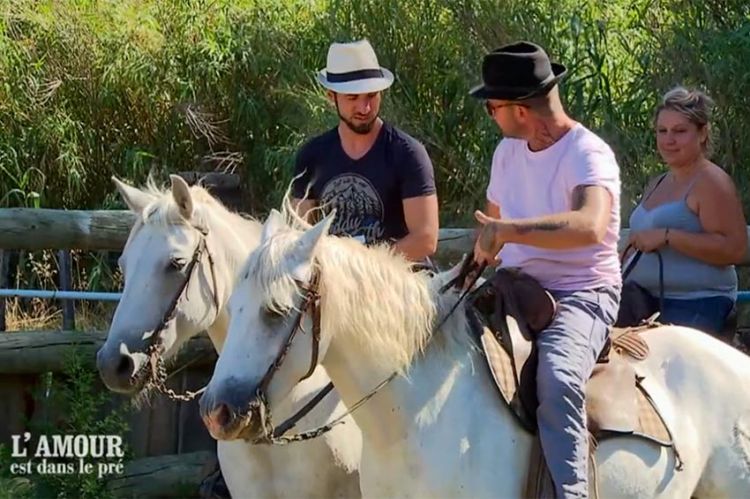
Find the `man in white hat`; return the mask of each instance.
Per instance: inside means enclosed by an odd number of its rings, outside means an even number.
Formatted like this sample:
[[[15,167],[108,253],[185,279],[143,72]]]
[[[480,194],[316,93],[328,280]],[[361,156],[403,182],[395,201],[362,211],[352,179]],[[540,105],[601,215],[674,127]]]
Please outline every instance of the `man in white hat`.
[[[438,230],[438,208],[432,163],[423,145],[401,130],[383,121],[379,116],[382,94],[394,81],[393,73],[379,65],[375,52],[366,39],[351,43],[333,43],[329,48],[326,68],[319,72],[318,80],[327,90],[328,99],[337,111],[340,120],[336,127],[308,141],[299,151],[296,160],[293,193],[299,213],[305,216],[314,206],[323,206],[325,212],[336,207],[337,213],[331,229],[332,233],[351,235],[367,245],[386,241],[410,260],[423,262],[436,251]]]

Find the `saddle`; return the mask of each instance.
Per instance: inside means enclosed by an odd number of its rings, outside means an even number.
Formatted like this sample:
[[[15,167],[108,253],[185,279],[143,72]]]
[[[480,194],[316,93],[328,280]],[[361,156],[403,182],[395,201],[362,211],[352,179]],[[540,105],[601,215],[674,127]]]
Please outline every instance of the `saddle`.
[[[470,295],[467,315],[471,328],[482,347],[493,377],[502,397],[525,429],[535,435],[537,431],[536,412],[538,405],[536,385],[538,357],[535,339],[553,320],[556,309],[554,298],[533,278],[517,269],[503,268]],[[586,386],[586,403],[588,426],[592,444],[592,455],[597,441],[622,435],[639,435],[663,446],[674,447],[671,434],[653,401],[643,386],[628,358],[641,360],[649,356],[648,346],[640,336],[640,332],[660,325],[652,320],[636,327],[613,328]],[[543,462],[540,451],[537,456]]]

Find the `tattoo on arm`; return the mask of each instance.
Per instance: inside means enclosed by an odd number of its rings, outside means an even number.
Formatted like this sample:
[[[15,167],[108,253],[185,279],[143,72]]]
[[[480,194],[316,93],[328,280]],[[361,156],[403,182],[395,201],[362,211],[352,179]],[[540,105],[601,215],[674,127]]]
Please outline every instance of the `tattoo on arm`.
[[[513,228],[518,235],[525,235],[535,231],[552,232],[562,230],[570,227],[570,222],[565,220],[559,220],[555,221],[517,222],[511,222]],[[596,186],[586,185],[579,185],[573,190],[572,197],[572,211],[578,211],[588,204],[591,193],[588,188]],[[490,246],[495,236],[495,230],[486,230],[482,232],[481,247]]]
[[[514,227],[517,233],[522,235],[527,234],[533,231],[556,231],[565,228],[569,225],[567,221],[560,221],[558,222],[543,222],[524,224],[514,224]]]
[[[588,195],[587,188],[591,186],[585,185],[579,185],[574,188],[572,195],[572,210],[577,211],[581,209],[586,203],[588,199]]]

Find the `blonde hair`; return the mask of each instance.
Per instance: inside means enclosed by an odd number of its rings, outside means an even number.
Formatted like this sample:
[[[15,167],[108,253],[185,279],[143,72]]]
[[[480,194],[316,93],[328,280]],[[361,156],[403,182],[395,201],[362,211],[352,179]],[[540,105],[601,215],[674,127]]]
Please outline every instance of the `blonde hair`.
[[[441,334],[437,335],[448,352],[466,351],[465,345],[472,343],[466,332],[467,319],[460,309],[451,314],[444,324],[440,324],[456,304],[459,294],[454,289],[443,294],[438,291],[446,280],[443,274],[433,278],[424,272],[413,272],[412,264],[390,247],[383,245],[367,247],[351,238],[324,235],[316,249],[314,264],[320,272],[321,316],[321,328],[331,334],[347,334],[360,344],[384,369],[405,373],[416,356],[420,355],[431,341],[436,325],[440,325]],[[294,299],[300,295],[299,285],[284,264],[284,259],[293,251],[302,233],[294,227],[296,220],[287,218],[287,226],[261,244],[249,257],[241,274],[244,281],[251,280],[261,290],[257,299],[274,310],[291,310],[295,307]]]
[[[663,97],[662,101],[657,108],[655,115],[655,120],[663,110],[669,110],[674,111],[684,116],[692,123],[700,129],[705,127],[708,133],[705,140],[702,145],[705,154],[709,154],[712,150],[712,137],[710,124],[714,105],[714,101],[705,93],[696,89],[688,89],[682,86],[678,86],[668,91]]]

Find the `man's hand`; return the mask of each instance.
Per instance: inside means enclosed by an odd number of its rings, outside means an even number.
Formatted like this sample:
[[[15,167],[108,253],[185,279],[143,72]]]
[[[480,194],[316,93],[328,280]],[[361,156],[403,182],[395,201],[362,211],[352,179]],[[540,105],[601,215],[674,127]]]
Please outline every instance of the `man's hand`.
[[[507,226],[500,220],[489,217],[479,210],[475,210],[475,217],[481,225],[479,236],[476,241],[474,249],[474,259],[479,265],[486,263],[491,266],[497,266],[501,261],[497,255],[507,241],[505,237],[507,233]]]

